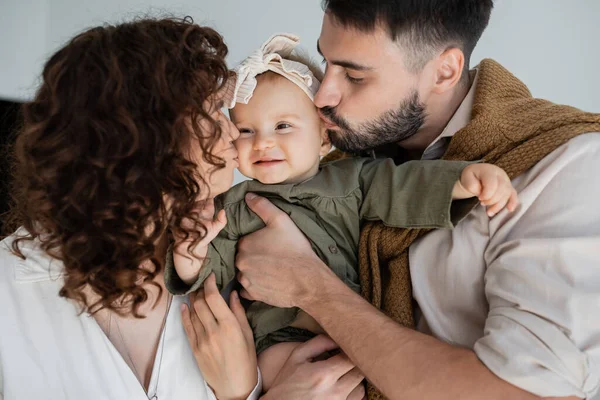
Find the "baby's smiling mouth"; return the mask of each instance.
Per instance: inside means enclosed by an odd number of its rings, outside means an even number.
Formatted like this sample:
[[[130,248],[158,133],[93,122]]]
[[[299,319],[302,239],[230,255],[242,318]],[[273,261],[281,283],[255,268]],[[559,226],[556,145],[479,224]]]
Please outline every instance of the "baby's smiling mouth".
[[[283,161],[282,159],[278,159],[266,157],[264,157],[253,163],[256,165],[265,165],[277,163]]]

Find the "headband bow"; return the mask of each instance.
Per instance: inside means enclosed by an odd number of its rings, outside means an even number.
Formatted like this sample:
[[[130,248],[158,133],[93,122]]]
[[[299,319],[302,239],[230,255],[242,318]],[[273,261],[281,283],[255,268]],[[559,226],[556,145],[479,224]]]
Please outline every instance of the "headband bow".
[[[270,38],[257,50],[234,69],[236,76],[235,85],[230,87],[226,103],[229,108],[233,108],[236,103],[248,103],[252,96],[257,84],[256,76],[268,71],[274,72],[288,79],[299,87],[313,100],[320,83],[307,66],[301,63],[287,59],[299,42],[299,38],[291,34],[276,34]]]

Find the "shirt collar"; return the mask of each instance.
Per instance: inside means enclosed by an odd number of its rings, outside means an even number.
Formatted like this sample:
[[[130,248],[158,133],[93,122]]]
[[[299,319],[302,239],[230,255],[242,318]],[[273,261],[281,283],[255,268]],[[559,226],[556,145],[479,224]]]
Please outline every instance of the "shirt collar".
[[[471,73],[474,74],[473,81],[469,90],[459,107],[454,114],[440,135],[434,139],[430,145],[425,149],[422,159],[437,159],[442,157],[446,150],[450,139],[460,130],[467,126],[471,119],[471,113],[475,97],[475,90],[478,78],[478,70],[474,69]]]

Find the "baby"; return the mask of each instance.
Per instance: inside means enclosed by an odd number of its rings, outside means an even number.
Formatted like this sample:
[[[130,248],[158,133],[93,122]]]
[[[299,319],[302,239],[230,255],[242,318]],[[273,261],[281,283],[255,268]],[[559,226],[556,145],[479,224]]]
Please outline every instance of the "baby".
[[[210,224],[207,236],[194,247],[185,242],[175,248],[174,261],[178,273],[191,270],[196,280],[191,287],[172,271],[173,266],[167,265],[167,288],[177,294],[196,290],[213,271],[221,288],[235,279],[235,251],[238,238],[264,227],[264,223],[246,205],[244,197],[247,192],[253,192],[266,197],[289,215],[310,241],[315,253],[352,289],[359,291],[357,254],[361,220],[380,220],[390,226],[408,228],[450,228],[465,215],[451,215],[452,200],[478,197],[491,217],[506,206],[512,212],[518,203],[516,193],[504,171],[488,164],[441,161],[413,161],[397,166],[389,159],[351,158],[320,165],[320,159],[332,149],[327,132],[312,101],[319,85],[320,71],[316,68],[311,69],[308,62],[299,62],[293,51],[298,39],[291,35],[275,35],[236,69],[237,80],[231,94],[231,118],[241,133],[236,142],[240,172],[253,180],[241,183],[215,199],[215,207],[219,212],[215,223]],[[276,308],[254,301],[247,309],[247,315],[255,336],[259,364],[266,390],[295,346],[322,331],[316,322],[301,310]]]

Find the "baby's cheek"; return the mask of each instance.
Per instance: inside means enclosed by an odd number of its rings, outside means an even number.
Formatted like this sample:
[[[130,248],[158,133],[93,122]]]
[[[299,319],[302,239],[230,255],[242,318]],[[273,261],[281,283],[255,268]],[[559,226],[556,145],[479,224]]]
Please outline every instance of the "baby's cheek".
[[[255,177],[253,172],[251,163],[246,159],[247,160],[244,160],[240,157],[238,158],[239,162],[239,167],[238,169],[240,173],[249,178],[255,179],[257,177]]]
[[[235,146],[238,152],[238,160],[239,166],[238,170],[244,175],[250,178],[254,178],[252,164],[250,160],[252,153],[252,141],[247,138],[240,138],[234,142],[234,146]]]
[[[241,163],[240,161],[240,166],[238,169],[243,175],[248,176],[251,172],[247,165],[248,164]]]

